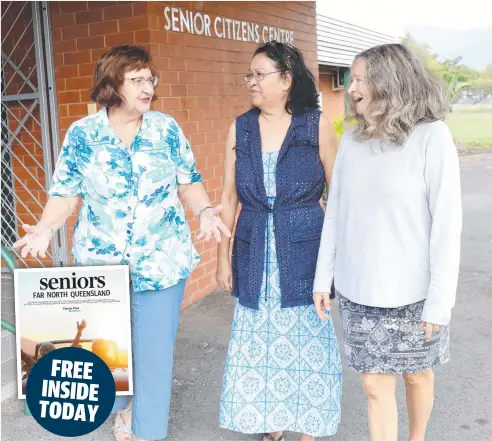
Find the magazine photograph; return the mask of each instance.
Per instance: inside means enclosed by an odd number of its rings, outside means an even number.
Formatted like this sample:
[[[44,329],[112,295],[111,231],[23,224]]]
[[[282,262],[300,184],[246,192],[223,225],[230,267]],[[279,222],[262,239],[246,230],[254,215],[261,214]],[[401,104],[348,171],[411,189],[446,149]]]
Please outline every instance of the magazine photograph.
[[[111,370],[115,382],[117,395],[132,395],[131,337],[128,266],[117,265],[116,266],[76,267],[32,269],[16,269],[14,277],[17,338],[17,346],[18,398],[25,398],[25,390],[30,371],[38,360],[51,351],[66,347],[79,347],[92,352],[100,357]]]

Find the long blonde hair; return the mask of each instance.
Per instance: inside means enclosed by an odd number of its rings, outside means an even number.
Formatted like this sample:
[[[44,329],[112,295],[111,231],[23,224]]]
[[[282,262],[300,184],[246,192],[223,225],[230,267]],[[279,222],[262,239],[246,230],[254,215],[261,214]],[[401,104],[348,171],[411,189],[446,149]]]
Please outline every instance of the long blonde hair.
[[[446,90],[444,83],[424,66],[423,62],[406,47],[400,44],[386,44],[371,48],[359,54],[354,61],[361,58],[366,61],[366,82],[371,93],[372,97],[364,115],[357,115],[354,100],[349,99],[349,117],[356,120],[355,136],[362,140],[378,139],[384,142],[398,146],[402,146],[407,136],[414,126],[421,122],[430,122],[443,119],[450,108],[445,96]]]

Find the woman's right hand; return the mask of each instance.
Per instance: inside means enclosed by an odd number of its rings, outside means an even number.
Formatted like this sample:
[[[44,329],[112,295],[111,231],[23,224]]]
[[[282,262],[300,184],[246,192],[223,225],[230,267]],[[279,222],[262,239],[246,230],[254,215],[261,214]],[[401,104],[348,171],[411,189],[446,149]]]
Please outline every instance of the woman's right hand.
[[[227,260],[228,261],[222,261],[218,263],[216,277],[219,288],[224,291],[228,292],[232,292],[232,267],[231,263]]]
[[[331,307],[330,292],[315,292],[313,296],[314,303],[316,312],[318,316],[321,320],[330,319],[332,318],[326,311],[331,311]]]
[[[21,253],[22,258],[26,258],[29,252],[34,259],[39,255],[40,258],[46,258],[46,251],[48,248],[53,235],[53,231],[50,228],[38,225],[33,226],[27,224],[23,224],[22,227],[27,234],[21,239],[13,244],[13,248],[22,248]]]

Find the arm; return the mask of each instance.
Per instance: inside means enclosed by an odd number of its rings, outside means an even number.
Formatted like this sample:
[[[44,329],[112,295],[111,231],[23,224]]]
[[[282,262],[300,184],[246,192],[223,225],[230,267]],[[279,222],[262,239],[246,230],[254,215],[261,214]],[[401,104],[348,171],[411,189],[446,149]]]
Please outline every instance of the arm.
[[[200,239],[205,238],[206,242],[213,236],[218,243],[222,241],[221,231],[225,237],[230,237],[231,233],[225,226],[219,214],[224,208],[220,205],[213,207],[202,183],[200,182],[191,184],[181,185],[178,188],[178,193],[180,197],[190,208],[200,220],[200,232],[197,238]]]
[[[316,312],[321,319],[327,319],[331,317],[325,311],[331,309],[330,300],[330,294],[333,281],[335,249],[336,227],[336,220],[338,209],[338,189],[337,174],[333,171],[337,155],[337,143],[334,129],[331,120],[322,114],[320,118],[319,137],[320,158],[325,170],[326,184],[329,189],[329,193],[327,205],[325,209],[325,219],[320,243],[320,247],[313,290],[314,292],[313,298],[315,305]]]
[[[202,178],[196,169],[194,156],[190,146],[180,127],[174,121],[174,125],[179,141],[179,156],[173,159],[176,163],[178,187],[178,195],[183,202],[189,207],[200,220],[200,232],[198,239],[205,237],[208,242],[212,234],[219,243],[221,240],[221,232],[226,236],[230,236],[230,232],[225,227],[219,215],[222,210],[220,205],[214,208],[211,205],[210,200],[202,183]]]
[[[54,196],[49,196],[48,200],[42,215],[40,222],[36,225],[47,227],[55,231],[65,224],[67,220],[73,213],[79,201],[79,196],[66,197]]]
[[[27,374],[28,372],[29,374],[36,362],[31,356],[26,353],[21,349],[21,359],[25,364]]]
[[[211,207],[211,203],[202,182],[197,182],[189,184],[178,184],[178,195],[181,200],[189,207],[196,216],[200,214],[205,209],[208,207]]]
[[[233,230],[238,204],[238,200],[235,179],[235,170],[236,154],[234,149],[236,141],[236,127],[235,120],[230,127],[226,144],[224,160],[224,181],[221,198],[221,204],[223,207],[222,218],[225,225],[231,232]],[[226,237],[222,242],[218,244],[217,259],[218,263],[217,272],[217,281],[220,288],[225,291],[232,291],[232,273],[229,255],[231,237]]]
[[[71,346],[74,347],[78,347],[79,345],[81,336],[83,331],[86,327],[86,325],[87,325],[85,320],[81,320],[83,321],[79,324],[79,322],[77,322],[77,333],[73,341]]]
[[[449,323],[451,315],[451,310],[455,303],[460,257],[460,242],[462,223],[461,195],[459,161],[455,145],[449,130],[445,124],[436,125],[434,133],[430,134],[426,149],[426,162],[424,174],[426,184],[429,209],[432,219],[430,239],[430,281],[422,317],[423,322],[439,325],[445,325]]]
[[[73,212],[78,202],[79,197],[67,197],[49,196],[48,201],[43,211],[41,219],[35,226],[26,224],[23,224],[22,227],[27,234],[13,245],[14,249],[22,247],[21,255],[24,259],[30,253],[33,258],[40,257],[45,258],[47,249],[55,231],[59,229]]]
[[[319,146],[320,158],[324,168],[327,188],[329,188],[331,181],[338,148],[336,136],[331,119],[323,114],[321,113],[319,127]]]

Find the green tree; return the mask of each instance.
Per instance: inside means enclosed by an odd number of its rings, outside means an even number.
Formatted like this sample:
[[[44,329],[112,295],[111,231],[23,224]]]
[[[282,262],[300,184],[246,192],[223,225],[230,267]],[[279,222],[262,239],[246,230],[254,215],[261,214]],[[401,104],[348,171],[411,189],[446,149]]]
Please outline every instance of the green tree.
[[[444,80],[449,83],[453,80],[459,83],[463,83],[468,82],[479,77],[479,74],[477,70],[468,67],[468,66],[461,64],[462,57],[456,57],[458,58],[445,60],[441,63],[442,67],[442,73]]]
[[[424,62],[425,66],[441,78],[443,78],[444,69],[442,64],[437,60],[438,56],[437,54],[433,54],[429,46],[425,44],[421,44],[414,40],[410,34],[407,34],[401,43],[407,47]]]
[[[458,95],[462,90],[470,88],[471,83],[460,81],[459,76],[455,74],[451,76],[448,82],[447,97],[447,98],[450,102],[454,102],[456,99]]]
[[[447,83],[448,87],[447,94],[448,99],[452,102],[465,90],[474,103],[480,102],[492,92],[492,64],[483,70],[474,69],[462,64],[462,57],[457,57],[453,59],[447,59],[440,61],[438,55],[433,53],[428,45],[419,43],[408,33],[403,42],[414,53],[423,61],[426,67]]]
[[[471,81],[470,86],[470,91],[469,96],[472,100],[474,104],[479,103],[492,93],[492,77],[480,76],[480,77]]]

